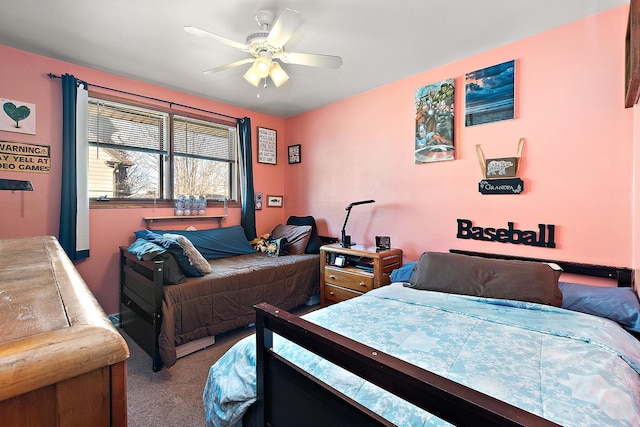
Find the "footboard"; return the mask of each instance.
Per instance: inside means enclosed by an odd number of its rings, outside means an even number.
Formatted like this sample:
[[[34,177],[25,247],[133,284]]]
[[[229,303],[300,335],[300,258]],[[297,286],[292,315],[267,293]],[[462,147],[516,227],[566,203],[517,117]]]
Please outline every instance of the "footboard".
[[[403,361],[326,329],[265,303],[256,305],[257,315],[256,329],[257,339],[257,379],[256,426],[273,425],[294,425],[317,426],[336,425],[387,426],[392,424],[366,408],[298,368],[271,351],[274,333],[284,337],[291,341],[429,412],[456,425],[551,426],[556,424],[516,407]]]
[[[162,369],[162,362],[159,352],[158,339],[160,332],[162,318],[161,307],[163,296],[163,261],[142,261],[128,251],[126,247],[120,247],[120,327],[139,345],[152,357],[153,371],[156,372]]]

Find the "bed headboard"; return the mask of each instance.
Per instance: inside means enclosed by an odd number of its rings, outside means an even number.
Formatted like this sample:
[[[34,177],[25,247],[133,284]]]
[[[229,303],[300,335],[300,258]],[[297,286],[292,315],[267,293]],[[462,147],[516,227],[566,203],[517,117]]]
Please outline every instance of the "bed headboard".
[[[550,262],[559,265],[565,273],[577,274],[596,277],[612,279],[616,280],[619,287],[633,287],[634,283],[634,270],[630,268],[572,262],[508,255],[487,253],[470,251],[454,249],[450,249],[449,252],[458,254],[508,260],[516,260],[538,262]]]

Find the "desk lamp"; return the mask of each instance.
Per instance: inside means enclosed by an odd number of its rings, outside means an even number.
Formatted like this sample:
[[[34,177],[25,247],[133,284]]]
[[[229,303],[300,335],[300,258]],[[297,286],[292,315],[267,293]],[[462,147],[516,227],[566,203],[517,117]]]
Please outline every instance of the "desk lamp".
[[[376,201],[373,200],[366,200],[354,202],[348,205],[346,209],[347,213],[342,229],[341,234],[341,245],[343,248],[347,248],[353,245],[351,242],[351,235],[346,235],[346,231],[345,231],[347,223],[352,207],[358,205],[373,203]]]

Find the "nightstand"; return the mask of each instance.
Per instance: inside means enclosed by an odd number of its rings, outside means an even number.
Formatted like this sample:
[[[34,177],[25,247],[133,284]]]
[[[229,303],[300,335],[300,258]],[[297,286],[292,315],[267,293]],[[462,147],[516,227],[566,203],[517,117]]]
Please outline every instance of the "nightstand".
[[[377,251],[375,246],[355,245],[345,249],[339,244],[331,244],[320,247],[320,286],[321,306],[324,306],[359,296],[373,289],[386,285],[390,283],[390,272],[402,266],[402,249],[391,249]]]

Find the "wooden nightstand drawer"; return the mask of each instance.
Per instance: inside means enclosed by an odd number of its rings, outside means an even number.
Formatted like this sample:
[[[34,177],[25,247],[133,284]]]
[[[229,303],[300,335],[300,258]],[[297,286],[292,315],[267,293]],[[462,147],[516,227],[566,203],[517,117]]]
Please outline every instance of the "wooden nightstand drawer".
[[[320,247],[320,301],[323,306],[356,297],[390,283],[389,275],[393,270],[402,266],[402,250],[398,249],[378,250],[375,246],[355,245],[348,247],[343,247],[339,244],[331,244]],[[340,267],[335,264],[338,256],[342,257]]]
[[[334,284],[344,288],[348,288],[360,292],[367,292],[373,289],[373,285],[374,281],[373,274],[368,274],[365,272],[356,271],[345,269],[341,269],[327,266],[325,272],[324,279],[326,284]]]
[[[324,289],[324,299],[334,302],[338,302],[342,301],[362,295],[362,293],[353,291],[352,290],[329,284],[325,284]]]

